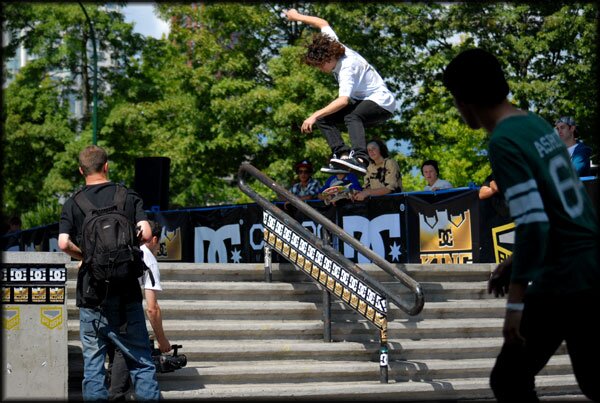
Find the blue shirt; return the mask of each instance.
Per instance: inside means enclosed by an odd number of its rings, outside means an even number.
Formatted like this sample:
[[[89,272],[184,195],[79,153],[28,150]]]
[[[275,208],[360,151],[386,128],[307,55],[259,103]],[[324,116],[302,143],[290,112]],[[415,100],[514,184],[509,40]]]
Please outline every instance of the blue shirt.
[[[357,191],[361,191],[363,189],[356,175],[352,173],[347,173],[342,179],[338,179],[337,175],[333,175],[329,177],[322,188],[321,188],[319,193],[322,193],[326,189],[332,186],[333,183],[337,181],[341,181],[344,186],[348,185],[350,182],[350,188]]]
[[[571,155],[571,161],[579,177],[588,176],[590,173],[590,158],[592,151],[590,147],[589,147],[579,140],[578,139]]]
[[[308,182],[306,187],[302,187],[300,182],[296,183],[290,188],[290,192],[295,195],[300,197],[305,196],[313,196],[317,197],[319,193],[320,185],[319,181],[311,177]]]

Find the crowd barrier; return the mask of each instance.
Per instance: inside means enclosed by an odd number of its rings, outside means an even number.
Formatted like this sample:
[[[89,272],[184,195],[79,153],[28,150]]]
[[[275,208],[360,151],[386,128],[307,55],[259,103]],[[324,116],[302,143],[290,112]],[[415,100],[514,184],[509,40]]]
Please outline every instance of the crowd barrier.
[[[500,262],[511,253],[514,240],[514,227],[503,200],[499,197],[479,201],[477,189],[465,187],[431,192],[406,192],[371,198],[363,202],[348,202],[326,206],[322,201],[312,200],[306,202],[390,263],[448,263],[459,264]],[[260,263],[264,260],[262,210],[256,203],[247,204],[148,212],[149,217],[163,226],[158,261],[212,263]],[[58,223],[23,231],[11,237],[3,236],[4,250],[37,251],[57,251]],[[367,259],[348,245],[333,238],[334,247],[355,263],[368,263]],[[290,214],[315,235],[322,236],[322,228],[300,213],[291,211]],[[596,206],[598,181],[595,176],[581,179]],[[281,209],[284,203],[275,202]]]

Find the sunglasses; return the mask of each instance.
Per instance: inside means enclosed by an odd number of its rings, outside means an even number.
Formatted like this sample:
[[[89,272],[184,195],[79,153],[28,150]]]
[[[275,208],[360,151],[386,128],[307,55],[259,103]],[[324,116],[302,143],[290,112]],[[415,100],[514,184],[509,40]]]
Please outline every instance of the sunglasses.
[[[310,172],[309,170],[301,169],[299,171],[298,169],[298,174],[302,174],[304,173],[309,174]]]

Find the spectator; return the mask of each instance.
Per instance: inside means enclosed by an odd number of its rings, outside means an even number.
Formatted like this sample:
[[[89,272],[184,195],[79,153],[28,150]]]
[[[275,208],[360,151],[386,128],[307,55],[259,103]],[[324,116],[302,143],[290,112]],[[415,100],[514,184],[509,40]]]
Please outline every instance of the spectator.
[[[330,176],[320,190],[320,195],[326,189],[335,185],[333,184],[346,186],[346,185],[350,184],[349,188],[356,191],[360,191],[363,189],[359,181],[357,176],[351,173],[338,173]]]
[[[421,169],[422,173],[427,183],[423,190],[430,191],[434,191],[444,189],[449,189],[453,187],[451,183],[443,179],[439,178],[439,168],[437,160],[427,160],[422,164]]]
[[[504,342],[490,376],[490,382],[494,395],[499,402],[538,401],[535,389],[535,377],[565,340],[577,382],[583,393],[592,401],[600,401],[600,385],[597,380],[600,345],[597,339],[596,322],[588,316],[599,306],[600,284],[600,266],[598,260],[598,220],[594,208],[571,163],[565,146],[555,135],[550,124],[534,113],[519,109],[507,99],[509,88],[501,66],[495,56],[482,49],[471,49],[462,52],[452,60],[443,73],[443,82],[454,98],[454,103],[466,124],[473,129],[484,128],[490,135],[488,153],[495,179],[508,204],[511,216],[516,225],[513,254],[495,269],[488,283],[488,292],[500,295],[508,293],[503,330]]]
[[[355,200],[362,201],[371,196],[380,196],[391,193],[402,192],[402,179],[398,163],[393,159],[389,157],[387,146],[379,138],[368,141],[367,148],[371,162],[368,167],[364,180],[364,189],[353,196]]]
[[[288,20],[302,22],[320,30],[308,47],[304,60],[306,64],[317,68],[325,73],[332,73],[339,84],[338,97],[326,106],[316,111],[303,122],[301,129],[302,133],[311,133],[315,123],[325,136],[333,154],[329,166],[323,167],[321,171],[332,174],[338,168],[349,170],[360,175],[366,174],[366,168],[369,163],[365,142],[365,127],[382,123],[392,117],[395,107],[395,97],[376,70],[359,54],[340,43],[336,34],[326,20],[318,17],[300,14],[297,10],[291,9],[284,12]],[[338,125],[345,124],[349,133],[352,149],[344,143]]]
[[[144,295],[146,303],[146,313],[154,334],[158,349],[161,353],[165,353],[171,350],[171,346],[164,332],[163,326],[161,309],[158,300],[158,295],[162,290],[160,279],[160,273],[156,256],[159,250],[162,227],[156,221],[149,221],[152,234],[150,241],[145,242],[141,247],[144,262],[149,269],[150,273],[146,271],[143,277],[139,278],[140,285],[144,288]],[[124,401],[128,393],[131,386],[131,380],[126,357],[119,348],[109,348],[109,374],[110,382],[109,393],[111,401]],[[154,280],[154,285],[152,282],[152,277]]]
[[[117,345],[130,356],[132,365],[129,369],[132,374],[136,397],[140,400],[159,400],[160,393],[156,377],[156,368],[151,355],[148,332],[146,327],[140,287],[136,278],[127,279],[118,284],[95,281],[86,266],[81,264],[83,254],[80,248],[84,218],[84,213],[75,202],[74,197],[70,197],[63,206],[59,226],[58,247],[73,258],[80,261],[76,287],[76,305],[79,309],[80,325],[80,337],[83,351],[84,369],[82,385],[82,394],[85,401],[99,400],[106,401],[109,395],[105,379],[105,361],[108,347],[111,343]],[[118,185],[108,180],[108,156],[103,148],[93,145],[86,148],[79,153],[79,171],[84,176],[85,184],[82,191],[92,204],[100,207],[112,205]],[[151,237],[151,231],[143,205],[142,199],[131,189],[127,189],[125,213],[130,221],[140,227],[141,240],[148,241]],[[126,335],[119,335],[119,329],[126,325]]]
[[[319,194],[319,199],[324,200],[326,199],[323,193],[325,190],[333,186],[347,186],[353,191],[350,193],[355,193],[360,191],[363,189],[356,175],[352,173],[347,172],[345,173],[340,173],[330,176],[325,183],[325,185],[320,189]],[[332,204],[336,205],[335,200]]]
[[[312,164],[307,160],[299,161],[295,166],[295,170],[298,176],[298,181],[288,190],[293,194],[300,198],[301,200],[305,200],[317,199],[320,192],[319,191],[321,186],[318,180],[312,178],[313,168]]]
[[[586,145],[580,140],[576,139],[577,131],[576,121],[571,117],[565,116],[556,121],[555,126],[559,136],[564,143],[570,155],[571,161],[579,177],[589,176],[591,167],[590,160],[592,152],[591,148]]]

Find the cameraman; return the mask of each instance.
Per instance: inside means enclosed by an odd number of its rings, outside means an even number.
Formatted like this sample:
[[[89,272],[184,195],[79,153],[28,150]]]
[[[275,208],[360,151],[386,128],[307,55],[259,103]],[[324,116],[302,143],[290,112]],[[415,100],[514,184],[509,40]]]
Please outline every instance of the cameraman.
[[[148,220],[151,230],[151,239],[140,247],[143,252],[143,260],[149,270],[145,272],[144,276],[139,278],[140,283],[144,288],[144,294],[146,302],[146,313],[152,327],[157,345],[161,353],[165,353],[171,350],[171,346],[169,341],[166,337],[163,330],[161,309],[158,303],[158,292],[162,291],[160,280],[160,275],[157,260],[155,256],[159,249],[159,243],[161,232],[161,226],[155,221]],[[109,397],[111,401],[119,400],[124,401],[131,384],[130,376],[126,360],[121,351],[113,347],[109,353],[109,366],[110,380]],[[148,272],[151,271],[154,278],[154,286]]]

